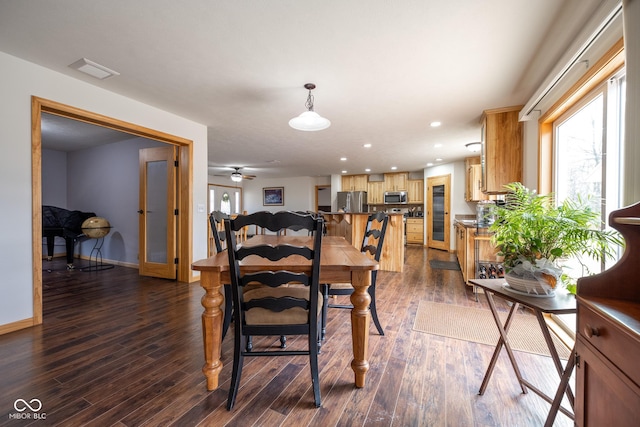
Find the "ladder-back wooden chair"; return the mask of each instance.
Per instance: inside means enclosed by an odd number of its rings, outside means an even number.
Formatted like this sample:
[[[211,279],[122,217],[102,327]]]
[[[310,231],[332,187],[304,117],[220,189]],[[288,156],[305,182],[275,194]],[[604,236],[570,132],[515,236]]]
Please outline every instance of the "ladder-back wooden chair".
[[[322,220],[316,219],[311,215],[301,215],[294,212],[260,212],[248,215],[241,215],[233,219],[225,219],[225,224],[234,308],[234,354],[231,381],[226,409],[233,409],[240,382],[244,356],[286,356],[309,355],[314,401],[318,408],[321,404],[318,364],[318,355],[320,343],[320,327],[322,304],[322,296],[319,290],[320,258],[322,237]],[[255,225],[273,232],[292,227],[301,227],[313,232],[312,246],[294,246],[281,241],[274,245],[237,245],[235,232],[243,227]],[[250,336],[283,336],[288,335],[307,335],[307,350],[259,349],[246,349]],[[240,267],[241,261],[248,256],[264,258],[264,270],[244,273]],[[304,268],[294,271],[284,270],[281,261],[300,263]],[[273,237],[277,239],[288,239],[281,236]],[[311,262],[301,262],[302,258]]]
[[[361,247],[361,251],[379,262],[382,251],[382,248],[389,218],[387,214],[381,211],[369,215],[367,221],[362,243]],[[322,315],[322,338],[324,339],[326,332],[327,312],[329,308],[335,308],[352,309],[353,305],[339,304],[329,304],[329,297],[341,295],[351,295],[354,289],[350,283],[339,283],[335,284],[322,284],[321,289],[324,301]],[[371,276],[371,283],[368,289],[369,294],[371,298],[370,308],[372,319],[380,335],[384,335],[384,331],[380,323],[377,312],[376,299],[376,288],[377,270],[373,270]]]

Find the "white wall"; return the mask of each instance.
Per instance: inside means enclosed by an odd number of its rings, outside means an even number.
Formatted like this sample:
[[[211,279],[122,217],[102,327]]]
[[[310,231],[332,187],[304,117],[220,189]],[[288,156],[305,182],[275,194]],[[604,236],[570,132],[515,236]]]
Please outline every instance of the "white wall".
[[[31,96],[37,96],[188,139],[194,141],[193,170],[193,261],[206,257],[207,241],[206,212],[199,213],[195,207],[199,204],[206,205],[207,161],[207,130],[205,126],[97,87],[0,52],[0,91],[2,98],[0,105],[0,146],[5,155],[3,165],[0,169],[0,198],[4,207],[0,211],[0,234],[2,241],[0,248],[0,269],[4,272],[0,285],[0,325],[21,321],[33,317],[32,264],[41,260],[32,260],[31,161]]]
[[[279,178],[247,180],[243,181],[243,187],[244,209],[249,213],[260,211],[268,211],[275,212],[283,210],[302,211],[315,210],[315,185],[326,185],[330,184],[329,178],[307,177],[294,177],[292,178]],[[284,187],[284,206],[263,206],[262,189],[265,187]]]
[[[124,141],[82,150],[68,152],[68,198],[67,209],[88,212],[94,212],[97,216],[106,218],[112,227],[109,233],[104,239],[102,253],[104,261],[135,267],[139,265],[139,213],[139,150],[143,148],[157,147],[167,145],[157,141],[136,137],[132,137]],[[78,242],[76,253],[88,257],[95,243],[92,238]]]

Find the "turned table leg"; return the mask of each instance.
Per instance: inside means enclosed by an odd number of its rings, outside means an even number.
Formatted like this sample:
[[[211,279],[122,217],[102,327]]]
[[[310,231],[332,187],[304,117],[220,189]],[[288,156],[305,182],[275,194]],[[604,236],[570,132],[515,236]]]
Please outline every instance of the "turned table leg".
[[[352,331],[352,341],[354,358],[350,364],[355,374],[355,383],[356,387],[361,388],[365,386],[366,374],[369,369],[369,364],[367,360],[368,355],[370,312],[369,307],[371,299],[368,290],[371,280],[371,271],[352,271],[352,283],[354,290],[350,297],[353,307],[351,315]]]
[[[224,299],[221,293],[222,286],[220,282],[220,272],[202,271],[200,282],[205,291],[205,295],[202,297],[201,302],[204,309],[202,316],[202,325],[205,363],[202,370],[207,380],[207,388],[209,391],[214,390],[218,387],[218,377],[223,365],[220,359],[221,355],[222,327],[223,312],[220,309]]]

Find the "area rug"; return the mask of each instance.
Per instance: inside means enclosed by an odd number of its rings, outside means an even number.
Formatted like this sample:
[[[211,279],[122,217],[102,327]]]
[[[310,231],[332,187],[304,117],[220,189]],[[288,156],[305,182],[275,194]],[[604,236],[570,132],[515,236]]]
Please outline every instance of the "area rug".
[[[459,264],[457,262],[453,261],[452,261],[430,260],[429,262],[432,269],[458,270],[460,270]]]
[[[490,310],[439,303],[420,301],[413,328],[417,331],[457,339],[495,346],[499,338],[498,330]],[[516,313],[508,333],[508,338],[513,350],[549,356],[549,352],[537,320],[534,316],[520,313]],[[563,359],[568,359],[571,351],[551,332],[552,338],[559,355]],[[500,313],[503,324],[507,316],[507,312]]]

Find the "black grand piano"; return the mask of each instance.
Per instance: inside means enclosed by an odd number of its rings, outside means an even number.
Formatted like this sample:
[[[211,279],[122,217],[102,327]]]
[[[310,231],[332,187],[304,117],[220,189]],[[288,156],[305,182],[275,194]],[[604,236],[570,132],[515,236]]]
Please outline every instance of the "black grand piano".
[[[46,238],[47,248],[47,259],[51,261],[54,251],[54,241],[55,237],[61,237],[65,239],[67,264],[67,268],[73,268],[74,252],[75,243],[83,234],[81,227],[83,222],[87,219],[97,215],[92,212],[83,212],[76,210],[69,210],[52,206],[42,206],[42,223],[43,237]]]

